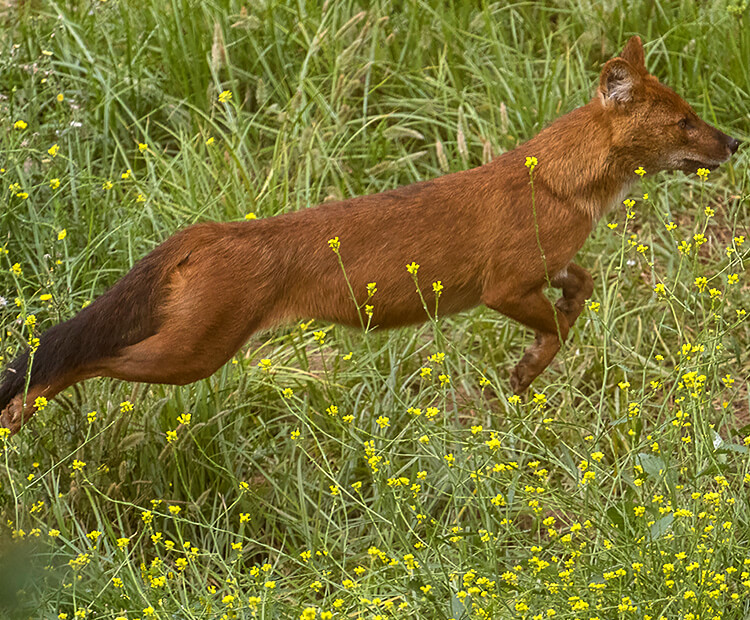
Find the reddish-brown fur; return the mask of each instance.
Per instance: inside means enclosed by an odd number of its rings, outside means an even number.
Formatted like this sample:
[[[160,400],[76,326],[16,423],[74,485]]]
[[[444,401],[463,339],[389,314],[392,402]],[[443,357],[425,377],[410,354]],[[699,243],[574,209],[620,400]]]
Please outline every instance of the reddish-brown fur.
[[[531,140],[484,166],[378,194],[365,196],[253,222],[198,224],[175,234],[136,265],[117,285],[76,317],[45,332],[32,364],[28,393],[24,393],[28,354],[11,363],[0,389],[0,422],[15,432],[33,412],[36,397],[50,398],[72,383],[99,375],[133,381],[185,384],[213,374],[255,331],[296,319],[315,318],[359,327],[360,315],[328,239],[339,237],[341,258],[359,304],[366,302],[366,283],[377,282],[373,323],[383,328],[420,322],[427,317],[405,265],[415,261],[428,307],[435,307],[431,282],[442,280],[441,314],[453,313],[482,303],[534,330],[536,338],[511,374],[513,391],[522,393],[552,360],[593,290],[592,277],[572,261],[599,217],[627,190],[639,165],[649,173],[679,169],[694,173],[698,167],[712,168],[727,160],[740,143],[700,120],[687,103],[646,71],[640,38],[633,36],[620,56],[605,63],[596,95],[588,104],[563,116]],[[563,292],[554,307],[542,292],[550,284]],[[526,157],[538,158],[533,174],[533,202]]]

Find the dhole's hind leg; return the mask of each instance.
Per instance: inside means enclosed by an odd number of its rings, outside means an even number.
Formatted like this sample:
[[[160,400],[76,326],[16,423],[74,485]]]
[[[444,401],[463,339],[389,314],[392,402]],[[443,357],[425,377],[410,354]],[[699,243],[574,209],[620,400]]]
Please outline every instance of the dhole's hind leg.
[[[513,391],[517,394],[524,393],[531,383],[551,362],[567,337],[569,330],[569,324],[566,314],[562,311],[557,311],[543,294],[541,288],[520,297],[495,301],[489,297],[483,301],[486,305],[535,330],[535,341],[524,353],[523,357],[512,371],[510,379]]]
[[[33,415],[37,408],[35,405],[36,399],[45,395],[44,390],[36,389],[30,389],[26,395],[20,394],[14,397],[0,414],[0,428],[6,428],[10,430],[11,435],[17,433],[21,428]]]
[[[72,384],[87,378],[91,376],[83,372],[71,372],[48,384],[37,385],[31,384],[26,395],[22,392],[13,397],[5,408],[0,414],[0,428],[8,428],[14,435],[32,417],[37,410],[37,399],[42,398],[49,401],[61,391]]]
[[[122,350],[117,356],[103,361],[98,374],[128,381],[184,385],[210,376],[231,358],[245,341],[246,337],[234,337],[217,329],[217,333],[198,338],[194,334],[176,333],[169,330],[164,330]]]
[[[584,308],[585,301],[591,297],[594,287],[593,280],[589,272],[572,262],[552,279],[551,283],[553,287],[562,289],[562,297],[558,299],[555,305],[558,310],[564,313],[568,321],[569,326],[572,326]]]

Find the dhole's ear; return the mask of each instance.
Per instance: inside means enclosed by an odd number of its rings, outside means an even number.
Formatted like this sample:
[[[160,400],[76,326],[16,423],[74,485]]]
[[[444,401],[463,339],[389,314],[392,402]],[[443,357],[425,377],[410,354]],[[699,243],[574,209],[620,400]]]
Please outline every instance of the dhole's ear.
[[[645,65],[644,51],[640,37],[638,35],[631,37],[620,55],[620,57],[629,62],[635,69],[646,73],[647,71]]]
[[[605,107],[615,104],[626,103],[633,100],[634,96],[634,92],[640,82],[640,76],[637,70],[627,61],[620,58],[614,58],[607,62],[602,70],[598,92],[602,102]]]

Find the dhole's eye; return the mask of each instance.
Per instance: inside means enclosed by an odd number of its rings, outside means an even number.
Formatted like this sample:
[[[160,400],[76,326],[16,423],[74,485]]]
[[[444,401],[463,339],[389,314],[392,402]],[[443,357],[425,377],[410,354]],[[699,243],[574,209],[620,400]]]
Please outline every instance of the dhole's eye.
[[[690,126],[690,122],[689,118],[685,117],[687,118],[682,118],[678,123],[679,128],[681,129],[685,129],[689,127]]]

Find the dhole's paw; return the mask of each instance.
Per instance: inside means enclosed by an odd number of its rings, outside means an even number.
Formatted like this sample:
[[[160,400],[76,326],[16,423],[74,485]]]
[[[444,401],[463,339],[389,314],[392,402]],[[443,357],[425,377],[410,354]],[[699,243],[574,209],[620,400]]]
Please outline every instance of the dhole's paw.
[[[562,312],[568,321],[569,326],[572,326],[583,310],[584,304],[575,300],[562,297],[556,301],[555,306],[558,311]]]
[[[10,430],[10,434],[13,435],[18,432],[23,424],[24,420],[22,397],[18,396],[12,400],[0,414],[0,428],[6,428]]]
[[[518,363],[511,372],[510,379],[510,383],[514,394],[519,395],[525,392],[534,378],[523,363]]]

